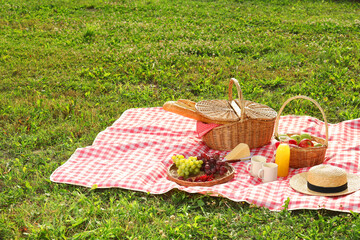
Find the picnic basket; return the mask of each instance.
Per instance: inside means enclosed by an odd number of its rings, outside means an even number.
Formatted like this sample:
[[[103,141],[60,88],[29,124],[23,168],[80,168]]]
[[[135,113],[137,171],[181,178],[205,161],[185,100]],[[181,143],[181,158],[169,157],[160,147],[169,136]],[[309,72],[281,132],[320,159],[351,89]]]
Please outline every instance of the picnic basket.
[[[209,147],[216,150],[232,150],[240,143],[245,143],[249,145],[249,148],[255,148],[263,146],[271,142],[273,134],[275,121],[277,113],[275,110],[265,105],[246,100],[244,100],[241,88],[238,82],[234,77],[229,81],[228,100],[206,100],[198,102],[195,106],[197,111],[202,115],[210,119],[221,121],[227,121],[230,123],[221,125],[212,129],[202,137],[203,142]],[[237,87],[238,99],[233,100],[233,83]]]
[[[274,136],[277,137],[279,136],[278,132],[278,128],[280,116],[283,110],[287,104],[291,101],[295,99],[305,99],[310,101],[315,104],[322,114],[325,124],[325,129],[326,139],[322,138],[313,136],[311,140],[322,144],[322,147],[314,147],[302,148],[290,147],[290,161],[289,166],[292,168],[296,168],[311,167],[323,163],[325,159],[325,156],[328,145],[328,125],[326,117],[324,112],[320,105],[314,100],[308,97],[299,95],[300,96],[295,96],[290,98],[284,102],[278,113],[275,123],[275,129]],[[287,136],[291,136],[295,134],[300,134],[298,133],[291,133]]]

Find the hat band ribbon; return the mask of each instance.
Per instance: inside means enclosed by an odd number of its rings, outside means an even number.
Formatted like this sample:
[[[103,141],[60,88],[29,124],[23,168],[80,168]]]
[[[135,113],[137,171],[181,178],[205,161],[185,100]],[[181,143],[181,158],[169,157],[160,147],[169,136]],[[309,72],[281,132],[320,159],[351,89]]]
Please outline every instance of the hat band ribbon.
[[[343,185],[336,187],[321,187],[316,185],[310,184],[312,183],[307,182],[307,185],[309,189],[316,192],[325,193],[336,193],[341,192],[347,189],[348,187],[347,183],[346,183]]]

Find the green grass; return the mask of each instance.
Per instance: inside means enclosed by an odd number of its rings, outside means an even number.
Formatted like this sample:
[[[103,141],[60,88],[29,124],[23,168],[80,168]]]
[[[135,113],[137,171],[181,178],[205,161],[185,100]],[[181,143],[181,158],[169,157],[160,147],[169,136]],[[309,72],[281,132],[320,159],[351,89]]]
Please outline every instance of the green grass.
[[[33,239],[117,239],[239,239],[314,239],[343,238],[355,239],[360,237],[360,219],[358,214],[308,210],[288,211],[276,212],[243,203],[196,194],[189,194],[175,190],[163,195],[151,195],[119,189],[96,190],[49,182],[49,175],[66,161],[77,148],[91,145],[97,134],[115,121],[128,108],[161,106],[165,101],[183,98],[195,100],[227,98],[228,83],[231,76],[239,79],[245,99],[267,104],[278,111],[285,99],[300,94],[313,98],[322,106],[330,123],[359,118],[360,66],[360,4],[352,1],[291,1],[237,0],[211,1],[119,0],[42,1],[0,0],[0,239],[28,238]],[[283,114],[311,115],[323,119],[318,109],[305,101],[289,103]]]

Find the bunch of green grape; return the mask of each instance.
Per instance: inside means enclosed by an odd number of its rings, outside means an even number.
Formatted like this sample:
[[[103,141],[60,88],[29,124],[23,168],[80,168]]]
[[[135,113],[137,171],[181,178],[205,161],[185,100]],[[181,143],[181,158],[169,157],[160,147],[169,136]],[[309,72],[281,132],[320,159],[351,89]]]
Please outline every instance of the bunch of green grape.
[[[188,176],[193,174],[194,175],[198,174],[203,163],[203,161],[201,160],[197,160],[197,157],[191,156],[187,159],[182,155],[174,155],[172,158],[173,162],[175,163],[177,168],[178,168],[177,172],[180,177],[182,177],[187,178]]]

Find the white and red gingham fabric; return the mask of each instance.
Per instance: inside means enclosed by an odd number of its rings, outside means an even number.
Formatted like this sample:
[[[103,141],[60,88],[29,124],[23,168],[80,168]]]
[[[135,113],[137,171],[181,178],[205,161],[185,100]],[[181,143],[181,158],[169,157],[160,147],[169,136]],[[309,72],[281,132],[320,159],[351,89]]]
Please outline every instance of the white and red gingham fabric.
[[[228,152],[211,150],[201,141],[196,130],[196,121],[164,110],[160,107],[148,108],[129,109],[110,127],[98,134],[92,146],[77,149],[67,162],[54,171],[50,178],[53,182],[70,184],[88,187],[96,186],[100,188],[120,188],[157,194],[162,194],[176,188],[191,193],[210,194],[216,196],[221,196],[237,202],[243,201],[275,211],[281,211],[285,202],[289,197],[288,209],[324,209],[347,212],[351,211],[360,212],[360,191],[344,196],[334,197],[309,196],[294,191],[289,185],[289,179],[294,175],[310,168],[290,169],[289,177],[281,178],[277,181],[263,184],[259,179],[251,177],[246,171],[246,167],[249,161],[232,163],[236,170],[235,178],[228,183],[207,187],[185,187],[168,180],[166,175],[167,169],[171,164],[171,156],[182,153],[185,157],[198,155],[203,152],[210,153],[219,152],[223,157]],[[360,118],[335,124],[329,124],[329,143],[324,164],[331,164],[343,168],[348,172],[358,174],[360,155]],[[280,118],[279,127],[279,133],[296,132],[307,132],[316,136],[325,138],[324,122],[312,117],[287,115]],[[270,144],[263,147],[251,150],[252,155],[264,155],[269,163],[274,161],[274,146]]]

